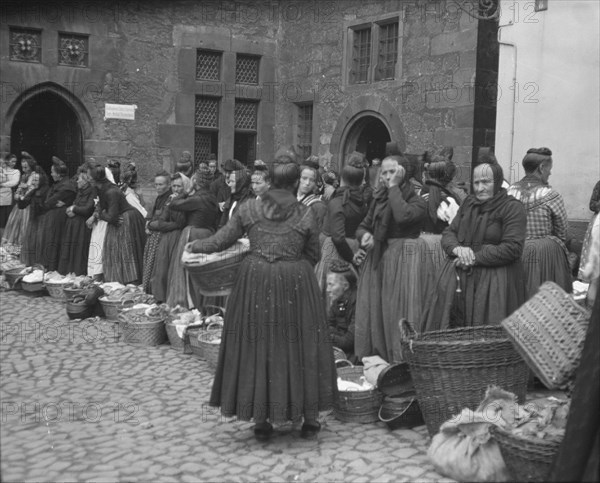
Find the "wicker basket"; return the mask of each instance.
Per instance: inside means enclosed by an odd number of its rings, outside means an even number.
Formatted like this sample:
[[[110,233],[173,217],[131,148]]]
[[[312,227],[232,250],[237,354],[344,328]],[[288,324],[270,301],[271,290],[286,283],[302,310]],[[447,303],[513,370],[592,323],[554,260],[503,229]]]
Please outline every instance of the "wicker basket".
[[[66,297],[63,288],[65,283],[51,283],[45,282],[45,286],[50,296],[51,297],[58,300],[65,301]]]
[[[554,282],[545,282],[535,295],[501,323],[515,347],[544,385],[550,389],[561,389],[566,387],[569,380],[573,379],[579,364],[588,325],[591,314]]]
[[[198,324],[192,324],[187,326],[182,339],[177,332],[176,325],[172,323],[174,319],[172,317],[165,321],[165,327],[168,339],[172,348],[179,351],[183,352],[185,354],[192,354],[192,349],[190,339],[187,335],[186,332],[195,328],[199,328],[201,326]],[[196,335],[197,338],[197,332]]]
[[[419,404],[430,435],[435,435],[444,421],[461,412],[464,407],[475,409],[481,402],[489,385],[496,385],[515,394],[522,404],[525,400],[528,378],[527,365],[515,349],[500,326],[485,326],[429,332],[417,335],[406,320],[400,320],[400,327],[402,351],[410,367],[410,371],[415,387]]]
[[[75,296],[79,295],[83,293],[85,289],[81,288],[69,288],[65,285],[64,287],[63,285],[63,292],[66,300],[68,300]]]
[[[118,318],[122,323],[122,334],[124,342],[135,345],[150,346],[154,346],[162,344],[168,340],[164,322],[164,318],[151,318],[145,315],[145,308],[139,309],[129,309],[122,312]]]
[[[46,288],[43,282],[42,281],[38,282],[26,282],[22,280],[21,281],[21,286],[24,291],[32,293],[40,293],[46,290]]]
[[[336,419],[345,422],[368,423],[373,423],[379,421],[379,410],[383,399],[383,395],[377,388],[364,391],[338,391],[338,396],[334,405],[333,414]],[[360,383],[360,379],[364,374],[363,366],[349,366],[347,367],[337,367],[337,376],[343,380]]]
[[[6,270],[4,274],[5,279],[9,285],[13,290],[17,290],[21,289],[21,279],[26,274],[20,274],[23,269],[21,266],[21,268],[17,268]]]
[[[221,344],[219,343],[213,343],[214,340],[221,339],[222,333],[221,328],[215,329],[211,323],[205,331],[201,331],[198,335],[197,339],[198,345],[202,346],[202,350],[203,358],[211,367],[216,368],[218,361]]]
[[[560,446],[560,442],[554,441],[549,441],[538,439],[534,440],[515,435],[495,426],[491,426],[491,431],[494,438],[498,443],[504,461],[514,481],[531,482],[539,482],[548,481],[550,474],[552,464],[558,452]]]
[[[416,394],[404,396],[386,396],[378,412],[379,420],[385,423],[391,431],[402,427],[407,428],[411,428],[425,424],[423,416],[416,398]]]
[[[205,360],[204,353],[204,345],[201,345],[198,340],[198,337],[201,331],[200,327],[195,329],[188,329],[187,334],[189,338],[191,354],[202,360]]]
[[[113,300],[107,300],[107,298],[103,296],[98,299],[102,307],[106,320],[115,322],[119,320],[118,319],[119,312],[123,307],[123,299]]]
[[[88,306],[83,298],[79,297],[80,298],[75,297],[66,301],[66,311],[69,319],[85,319],[93,316],[93,307]]]

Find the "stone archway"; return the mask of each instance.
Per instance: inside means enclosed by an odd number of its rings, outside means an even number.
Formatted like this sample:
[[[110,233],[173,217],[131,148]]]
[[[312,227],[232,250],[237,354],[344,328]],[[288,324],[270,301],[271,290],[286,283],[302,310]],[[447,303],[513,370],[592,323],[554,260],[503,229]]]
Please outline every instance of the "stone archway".
[[[362,96],[353,100],[344,110],[338,120],[330,142],[330,151],[332,155],[332,164],[341,168],[348,153],[354,150],[358,150],[366,154],[369,160],[375,157],[380,157],[385,153],[380,153],[382,142],[385,150],[385,143],[384,139],[396,141],[403,150],[405,146],[405,137],[403,125],[397,112],[390,103],[380,97],[370,96]]]
[[[42,167],[49,173],[51,165],[51,157],[56,156],[63,160],[68,166],[70,175],[75,174],[77,167],[82,163],[84,158],[83,146],[84,139],[89,138],[93,130],[93,125],[89,114],[81,102],[73,94],[56,84],[48,82],[35,86],[21,94],[13,103],[7,113],[4,128],[10,140],[10,150],[20,158],[20,151],[26,151],[33,155]]]

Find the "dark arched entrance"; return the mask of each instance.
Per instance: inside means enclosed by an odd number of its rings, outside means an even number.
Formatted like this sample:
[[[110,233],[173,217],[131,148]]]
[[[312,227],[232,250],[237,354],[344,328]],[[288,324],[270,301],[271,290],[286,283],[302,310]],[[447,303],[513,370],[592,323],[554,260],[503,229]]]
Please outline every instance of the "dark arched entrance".
[[[26,151],[36,158],[39,164],[50,174],[52,156],[57,156],[65,162],[69,169],[69,175],[74,175],[83,158],[83,150],[82,131],[77,114],[64,99],[50,91],[46,91],[35,95],[26,100],[19,108],[14,117],[11,129],[11,151],[20,157],[21,151]]]
[[[370,163],[375,158],[382,159],[385,155],[385,151],[386,143],[391,140],[390,134],[385,124],[375,116],[366,115],[359,118],[351,127],[348,131],[343,144],[343,149],[344,157],[341,164],[343,164],[348,155],[353,151],[362,152]]]

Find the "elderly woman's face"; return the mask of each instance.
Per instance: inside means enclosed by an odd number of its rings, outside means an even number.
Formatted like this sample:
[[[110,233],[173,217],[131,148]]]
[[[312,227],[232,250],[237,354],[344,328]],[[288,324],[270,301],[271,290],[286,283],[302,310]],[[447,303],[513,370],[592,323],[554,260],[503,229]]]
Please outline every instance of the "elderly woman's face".
[[[330,301],[334,301],[344,294],[349,285],[345,277],[337,273],[328,273],[327,277],[326,292],[328,296]]]
[[[493,173],[490,166],[487,164],[481,164],[474,169],[473,174],[473,187],[476,198],[480,201],[485,201],[493,197],[494,193],[494,184]]]
[[[252,189],[256,196],[261,196],[265,194],[270,188],[270,184],[265,181],[265,177],[260,174],[253,174],[251,178]]]
[[[217,169],[217,162],[215,161],[211,161],[208,163],[208,167],[211,173],[212,174],[214,175],[216,173]]]
[[[161,195],[167,192],[169,188],[169,181],[166,177],[162,176],[156,176],[154,185],[158,195]]]
[[[381,175],[381,179],[387,188],[389,186],[390,182],[394,177],[399,167],[399,165],[397,161],[393,159],[387,159],[382,162]]]
[[[236,192],[236,176],[235,172],[232,172],[227,175],[226,183],[229,187],[232,194]]]
[[[24,174],[28,174],[31,172],[31,168],[28,162],[24,161],[22,161],[21,166],[21,168]]]
[[[57,169],[53,166],[51,169],[51,176],[54,181],[57,181],[61,179],[63,177],[55,170]]]
[[[184,192],[183,181],[181,178],[177,178],[171,181],[171,189],[174,194],[179,195]]]
[[[77,187],[80,189],[86,188],[85,187],[90,184],[90,180],[87,173],[79,173],[77,177]]]
[[[313,193],[316,187],[316,172],[312,169],[307,168],[302,170],[298,190],[299,195],[306,195],[310,193]]]

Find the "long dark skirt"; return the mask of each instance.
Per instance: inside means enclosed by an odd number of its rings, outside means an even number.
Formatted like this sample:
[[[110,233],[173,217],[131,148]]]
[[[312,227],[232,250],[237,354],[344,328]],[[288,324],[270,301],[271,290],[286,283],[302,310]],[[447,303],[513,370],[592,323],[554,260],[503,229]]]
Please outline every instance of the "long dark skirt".
[[[151,279],[151,289],[156,301],[163,302],[167,300],[169,289],[169,268],[173,263],[181,233],[181,230],[174,230],[169,232],[163,232],[158,244],[155,257],[153,273]]]
[[[38,216],[31,216],[26,230],[26,234],[23,241],[20,258],[22,263],[28,266],[42,263],[43,252],[42,237],[43,219],[43,215]]]
[[[223,415],[245,420],[280,422],[302,418],[316,419],[318,412],[332,408],[337,389],[332,346],[329,341],[326,315],[320,299],[320,292],[312,266],[306,260],[269,262],[258,255],[249,254],[242,263],[239,274],[228,301],[223,334],[218,363],[210,400],[211,406],[220,406]]]
[[[497,325],[526,301],[525,271],[520,260],[509,265],[494,267],[474,267],[470,272],[455,268],[454,259],[448,259],[445,264],[435,286],[428,299],[422,319],[421,331],[445,330],[449,328],[489,325]],[[460,291],[456,290],[460,283]]]
[[[123,222],[120,226],[109,224],[106,231],[102,256],[103,260],[104,278],[106,282],[135,283],[141,281],[142,276],[144,247],[146,239],[144,218],[136,209],[126,211],[122,214]]]
[[[162,236],[162,232],[155,231],[151,231],[149,236],[147,237],[143,255],[143,277],[142,282],[143,288],[146,293],[152,293],[152,278],[154,273],[156,256],[159,243]]]
[[[64,275],[70,273],[74,273],[79,276],[87,274],[88,260],[92,230],[86,226],[86,217],[77,215],[66,220],[65,229],[58,270],[58,272]]]
[[[537,291],[540,285],[547,281],[551,281],[556,283],[568,293],[572,293],[572,279],[567,254],[564,248],[557,241],[550,237],[531,240],[526,240],[522,257],[522,259],[526,274],[527,286],[527,298],[532,297]]]
[[[371,250],[368,254],[358,282],[356,317],[355,353],[359,359],[366,356],[378,355],[388,362],[402,361],[399,325],[399,319],[404,318],[416,325],[418,331],[425,301],[435,282],[435,260],[427,242],[422,238],[415,239],[390,239],[378,267],[374,267]]]
[[[40,263],[49,271],[56,271],[58,268],[67,218],[65,207],[51,209],[44,214],[42,218],[42,223],[40,227],[41,234],[42,256]]]

